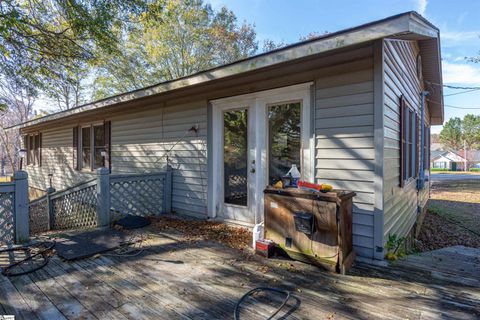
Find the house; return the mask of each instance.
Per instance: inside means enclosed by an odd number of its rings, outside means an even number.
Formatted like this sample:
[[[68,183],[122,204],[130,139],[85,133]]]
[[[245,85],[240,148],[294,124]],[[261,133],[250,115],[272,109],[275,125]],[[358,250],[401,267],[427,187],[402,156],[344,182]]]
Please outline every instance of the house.
[[[436,151],[431,151],[431,168],[438,169],[445,169],[453,171],[462,170],[463,172],[465,165],[466,159],[457,153],[450,151],[442,151],[438,150]]]
[[[19,125],[28,149],[27,165],[30,187],[45,191],[49,184],[49,174],[55,189],[63,189],[94,177],[96,167],[106,166],[114,173],[153,172],[161,170],[168,164],[173,167],[172,210],[177,213],[237,223],[250,226],[263,220],[263,189],[296,163],[305,181],[331,184],[335,188],[355,191],[353,214],[353,242],[357,255],[365,259],[384,259],[383,248],[390,234],[405,236],[410,233],[425,208],[429,193],[428,178],[429,126],[443,124],[442,81],[439,30],[415,12],[408,12],[353,28],[329,34],[199,73],[108,98],[27,122]]]

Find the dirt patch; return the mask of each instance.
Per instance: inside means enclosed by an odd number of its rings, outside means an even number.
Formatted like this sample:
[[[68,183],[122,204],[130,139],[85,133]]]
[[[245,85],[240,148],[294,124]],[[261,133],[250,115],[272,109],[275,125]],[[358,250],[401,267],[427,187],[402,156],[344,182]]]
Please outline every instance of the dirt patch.
[[[477,235],[467,230],[463,227],[432,211],[429,210],[426,215],[421,231],[417,240],[416,247],[421,251],[429,251],[452,246],[461,245],[469,247],[473,247],[480,248],[480,236]]]
[[[187,241],[195,241],[208,240],[218,242],[232,248],[243,250],[251,247],[252,241],[252,233],[247,228],[230,226],[220,222],[178,219],[167,217],[156,217],[151,219],[153,228],[159,230],[178,233],[183,238]]]

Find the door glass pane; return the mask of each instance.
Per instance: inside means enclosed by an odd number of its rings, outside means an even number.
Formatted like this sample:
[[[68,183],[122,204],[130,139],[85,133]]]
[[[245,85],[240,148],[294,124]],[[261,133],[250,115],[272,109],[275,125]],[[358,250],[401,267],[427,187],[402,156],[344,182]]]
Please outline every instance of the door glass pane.
[[[269,128],[269,183],[273,184],[288,172],[294,163],[301,173],[300,153],[301,139],[301,102],[283,104],[268,106]]]
[[[224,203],[247,206],[248,200],[248,188],[247,184],[248,176],[248,139],[247,135],[248,129],[248,114],[247,110],[236,110],[234,111],[228,111],[224,113],[224,199]]]

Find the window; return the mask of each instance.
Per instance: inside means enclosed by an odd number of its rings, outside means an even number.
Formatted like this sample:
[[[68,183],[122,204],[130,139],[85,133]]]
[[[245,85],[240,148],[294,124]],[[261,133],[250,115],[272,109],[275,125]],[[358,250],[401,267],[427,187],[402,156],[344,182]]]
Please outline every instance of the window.
[[[110,167],[108,147],[110,136],[110,122],[106,121],[104,124],[83,126],[79,129],[78,127],[73,129],[73,147],[74,169],[93,170],[102,167]],[[79,138],[80,143],[77,142]],[[77,134],[78,131],[81,134]]]
[[[417,176],[419,171],[419,119],[415,112],[409,108],[403,95],[400,100],[400,112],[401,126],[400,133],[401,137],[400,146],[400,185],[403,186],[408,180]]]
[[[93,126],[93,135],[94,139],[93,139],[94,161],[94,168],[99,168],[104,166],[105,162],[104,163],[105,151],[105,134],[104,125],[101,125],[97,126]]]
[[[423,161],[424,159],[423,168],[424,170],[428,170],[429,169],[430,159],[430,129],[425,123],[424,128],[424,145],[423,154],[424,152]]]
[[[269,183],[272,184],[277,181],[289,171],[294,163],[301,173],[300,149],[301,147],[301,102],[294,103],[288,103],[268,106],[269,136],[269,160],[268,164],[269,170]]]
[[[81,157],[82,158],[81,167],[85,169],[90,169],[91,167],[91,128],[90,126],[88,127],[83,127],[81,133],[82,148]]]
[[[24,147],[27,151],[27,156],[26,161],[27,165],[34,166],[41,166],[42,133],[37,133],[35,134],[30,134],[25,136],[24,139]]]

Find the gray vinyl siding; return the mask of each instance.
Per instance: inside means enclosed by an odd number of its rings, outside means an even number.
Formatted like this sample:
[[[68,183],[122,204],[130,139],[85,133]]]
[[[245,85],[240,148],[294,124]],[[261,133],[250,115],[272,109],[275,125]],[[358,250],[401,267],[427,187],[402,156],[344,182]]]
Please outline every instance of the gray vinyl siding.
[[[167,152],[170,165],[174,168],[173,174],[172,207],[174,211],[186,214],[207,216],[206,202],[207,180],[206,168],[207,164],[206,154],[207,116],[206,102],[201,102],[161,107],[152,106],[151,110],[133,113],[127,115],[114,117],[106,120],[111,120],[111,147],[112,173],[130,173],[155,172],[163,170],[167,163]],[[28,167],[29,179],[30,186],[44,190],[48,187],[48,174],[53,173],[53,187],[59,190],[64,189],[87,180],[95,178],[95,172],[76,171],[73,167],[73,126],[43,130],[42,167]],[[196,124],[199,128],[198,134],[187,131]]]
[[[200,101],[195,103],[154,108],[150,110],[112,118],[111,123],[111,142],[112,172],[119,173],[154,172],[163,170],[167,164],[167,155],[169,163],[173,168],[172,209],[177,212],[186,214],[207,216],[207,157],[206,137],[207,133],[207,109],[206,102]],[[198,133],[187,131],[197,124],[199,129]]]
[[[363,51],[364,56],[356,58],[358,62],[355,69],[350,68],[343,64],[339,64],[332,68],[332,73],[327,76],[317,78],[315,82],[315,124],[316,146],[315,150],[316,166],[315,178],[317,183],[330,183],[334,188],[355,191],[358,195],[354,198],[353,215],[353,240],[354,248],[358,255],[369,258],[373,258],[373,221],[374,199],[374,173],[375,167],[373,85],[373,48]]]
[[[28,166],[27,170],[29,177],[29,186],[42,190],[46,190],[49,186],[49,180],[48,175],[53,173],[52,182],[52,186],[57,190],[61,190],[73,185],[80,183],[83,181],[95,178],[94,173],[87,173],[73,170],[73,130],[71,126],[66,126],[42,131],[42,167]]]
[[[413,179],[405,183],[404,188],[400,187],[400,118],[399,114],[400,96],[404,96],[408,104],[419,112],[420,108],[420,93],[423,89],[423,84],[417,75],[416,66],[416,59],[420,49],[415,41],[386,40],[384,48],[384,154],[384,242],[388,237],[389,233],[404,236],[408,234],[417,219],[417,205],[424,206],[428,199],[429,187],[427,182],[425,188],[417,193],[417,180]],[[426,122],[429,118],[428,110],[426,110]]]

